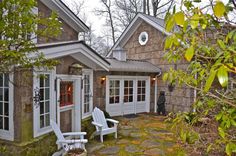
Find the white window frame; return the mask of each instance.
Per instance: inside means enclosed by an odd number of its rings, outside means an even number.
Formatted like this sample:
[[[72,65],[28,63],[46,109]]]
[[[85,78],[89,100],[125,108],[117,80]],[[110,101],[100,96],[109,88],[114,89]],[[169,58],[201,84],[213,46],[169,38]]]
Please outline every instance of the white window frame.
[[[93,70],[91,69],[83,69],[82,72],[83,83],[82,96],[82,119],[84,119],[91,116],[93,108]],[[90,79],[89,82],[90,80],[90,87],[91,93],[89,94],[91,94],[89,98],[91,98],[88,100],[90,100],[89,104],[89,108],[90,108],[89,112],[85,113],[84,112],[84,99],[85,101],[84,96],[84,87],[85,89],[84,84],[84,77],[85,75],[89,75]]]
[[[39,89],[40,83],[39,85],[40,81],[39,75],[44,74],[49,74],[50,76],[50,119],[56,121],[56,103],[55,98],[56,100],[55,93],[55,78],[56,72],[55,67],[54,69],[50,71],[37,69],[35,71],[33,74],[33,96],[35,96],[35,94],[34,89],[38,87]],[[42,128],[40,128],[40,106],[36,107],[33,100],[33,123],[34,121],[33,126],[34,131],[33,134],[34,138],[50,132],[52,131],[51,127],[50,125],[46,127]]]
[[[9,130],[0,130],[0,138],[5,140],[14,141],[14,123],[13,119],[14,107],[14,88],[13,83],[10,82],[13,82],[13,74],[9,74],[9,80],[10,78],[9,87]]]
[[[142,45],[146,45],[148,41],[148,33],[146,32],[141,32],[138,39],[139,40],[139,44]],[[144,42],[142,39],[143,34],[146,38],[146,40]]]

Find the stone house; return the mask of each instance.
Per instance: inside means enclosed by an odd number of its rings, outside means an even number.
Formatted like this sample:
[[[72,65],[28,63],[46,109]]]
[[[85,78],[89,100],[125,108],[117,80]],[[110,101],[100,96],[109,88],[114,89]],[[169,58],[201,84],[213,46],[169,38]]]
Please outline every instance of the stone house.
[[[87,26],[60,0],[38,0],[38,6],[35,10],[35,13],[47,16],[53,11],[57,12],[62,23],[63,30],[61,35],[56,38],[51,38],[47,40],[39,36],[34,40],[39,52],[41,52],[49,59],[55,59],[60,62],[54,69],[50,70],[43,68],[24,69],[20,68],[14,69],[14,74],[0,74],[0,155],[20,155],[24,156],[31,155],[51,155],[55,149],[55,137],[50,126],[50,119],[56,121],[63,132],[68,131],[80,131],[83,126],[82,121],[88,119],[91,115],[92,110],[96,106],[108,112],[113,116],[145,112],[155,112],[158,86],[157,79],[161,74],[161,70],[149,61],[131,56],[124,51],[122,47],[117,47],[112,49],[113,57],[106,59],[97,54],[96,51],[91,48],[82,41],[78,41],[78,34],[89,30]]]
[[[122,49],[126,55],[127,59],[132,59],[136,60],[149,62],[160,68],[163,73],[169,70],[171,67],[175,69],[186,69],[188,64],[189,63],[183,60],[175,64],[168,62],[164,57],[165,54],[164,49],[165,37],[171,34],[165,31],[165,23],[163,19],[156,18],[142,13],[138,13],[134,18],[130,24],[125,30],[117,41],[112,48],[106,57],[110,58],[114,57],[114,53],[117,48]],[[163,81],[161,76],[158,76],[155,83],[157,83],[157,96],[158,97],[160,91],[165,91],[166,99],[166,108],[168,112],[189,111],[192,103],[196,94],[193,90],[187,87],[172,87],[167,83]],[[156,108],[155,106],[154,112],[156,112]]]

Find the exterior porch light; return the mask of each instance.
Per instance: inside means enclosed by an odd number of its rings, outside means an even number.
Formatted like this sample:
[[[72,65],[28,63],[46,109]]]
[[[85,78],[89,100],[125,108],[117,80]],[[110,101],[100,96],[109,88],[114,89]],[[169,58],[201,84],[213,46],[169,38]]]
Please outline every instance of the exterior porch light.
[[[82,75],[82,70],[83,66],[78,63],[73,63],[69,66],[68,70],[68,74],[73,75]]]
[[[106,79],[106,78],[107,77],[103,76],[99,79],[101,79],[101,84],[105,84],[104,83]]]
[[[156,77],[151,77],[151,82],[152,86],[154,83],[155,85]]]

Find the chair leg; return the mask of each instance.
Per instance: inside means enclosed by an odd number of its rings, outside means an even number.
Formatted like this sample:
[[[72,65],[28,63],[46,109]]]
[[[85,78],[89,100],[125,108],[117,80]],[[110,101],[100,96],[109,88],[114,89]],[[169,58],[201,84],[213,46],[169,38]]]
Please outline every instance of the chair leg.
[[[100,140],[103,144],[103,136],[104,135],[100,134]]]

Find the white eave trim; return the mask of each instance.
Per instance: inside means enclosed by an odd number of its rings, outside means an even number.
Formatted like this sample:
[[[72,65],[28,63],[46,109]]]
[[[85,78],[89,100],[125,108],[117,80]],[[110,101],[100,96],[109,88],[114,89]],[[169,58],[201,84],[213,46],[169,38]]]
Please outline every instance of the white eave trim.
[[[66,4],[61,4],[64,3],[59,0],[39,0],[43,3],[48,7],[53,10],[58,12],[59,16],[68,24],[75,30],[78,32],[85,32],[89,31],[89,28],[81,21],[76,17],[76,15],[71,12],[65,5]]]
[[[85,56],[90,59],[101,67],[107,71],[109,71],[109,64],[107,63],[99,57],[93,52],[91,50],[81,43],[76,43],[74,44],[70,44],[61,46],[57,44],[57,46],[53,47],[41,48],[38,50],[39,52],[44,54],[46,59],[52,59],[61,57],[71,55],[78,53],[82,53]],[[79,61],[81,60],[76,59]]]
[[[107,56],[107,58],[108,56],[109,58],[112,53],[112,51],[118,46],[122,46],[119,44],[125,45],[129,39],[138,27],[142,22],[142,20],[146,22],[158,30],[162,32],[168,36],[172,34],[168,32],[164,28],[156,23],[150,19],[144,16],[144,15],[140,13],[139,12],[136,16],[125,30],[117,41],[113,46]]]

